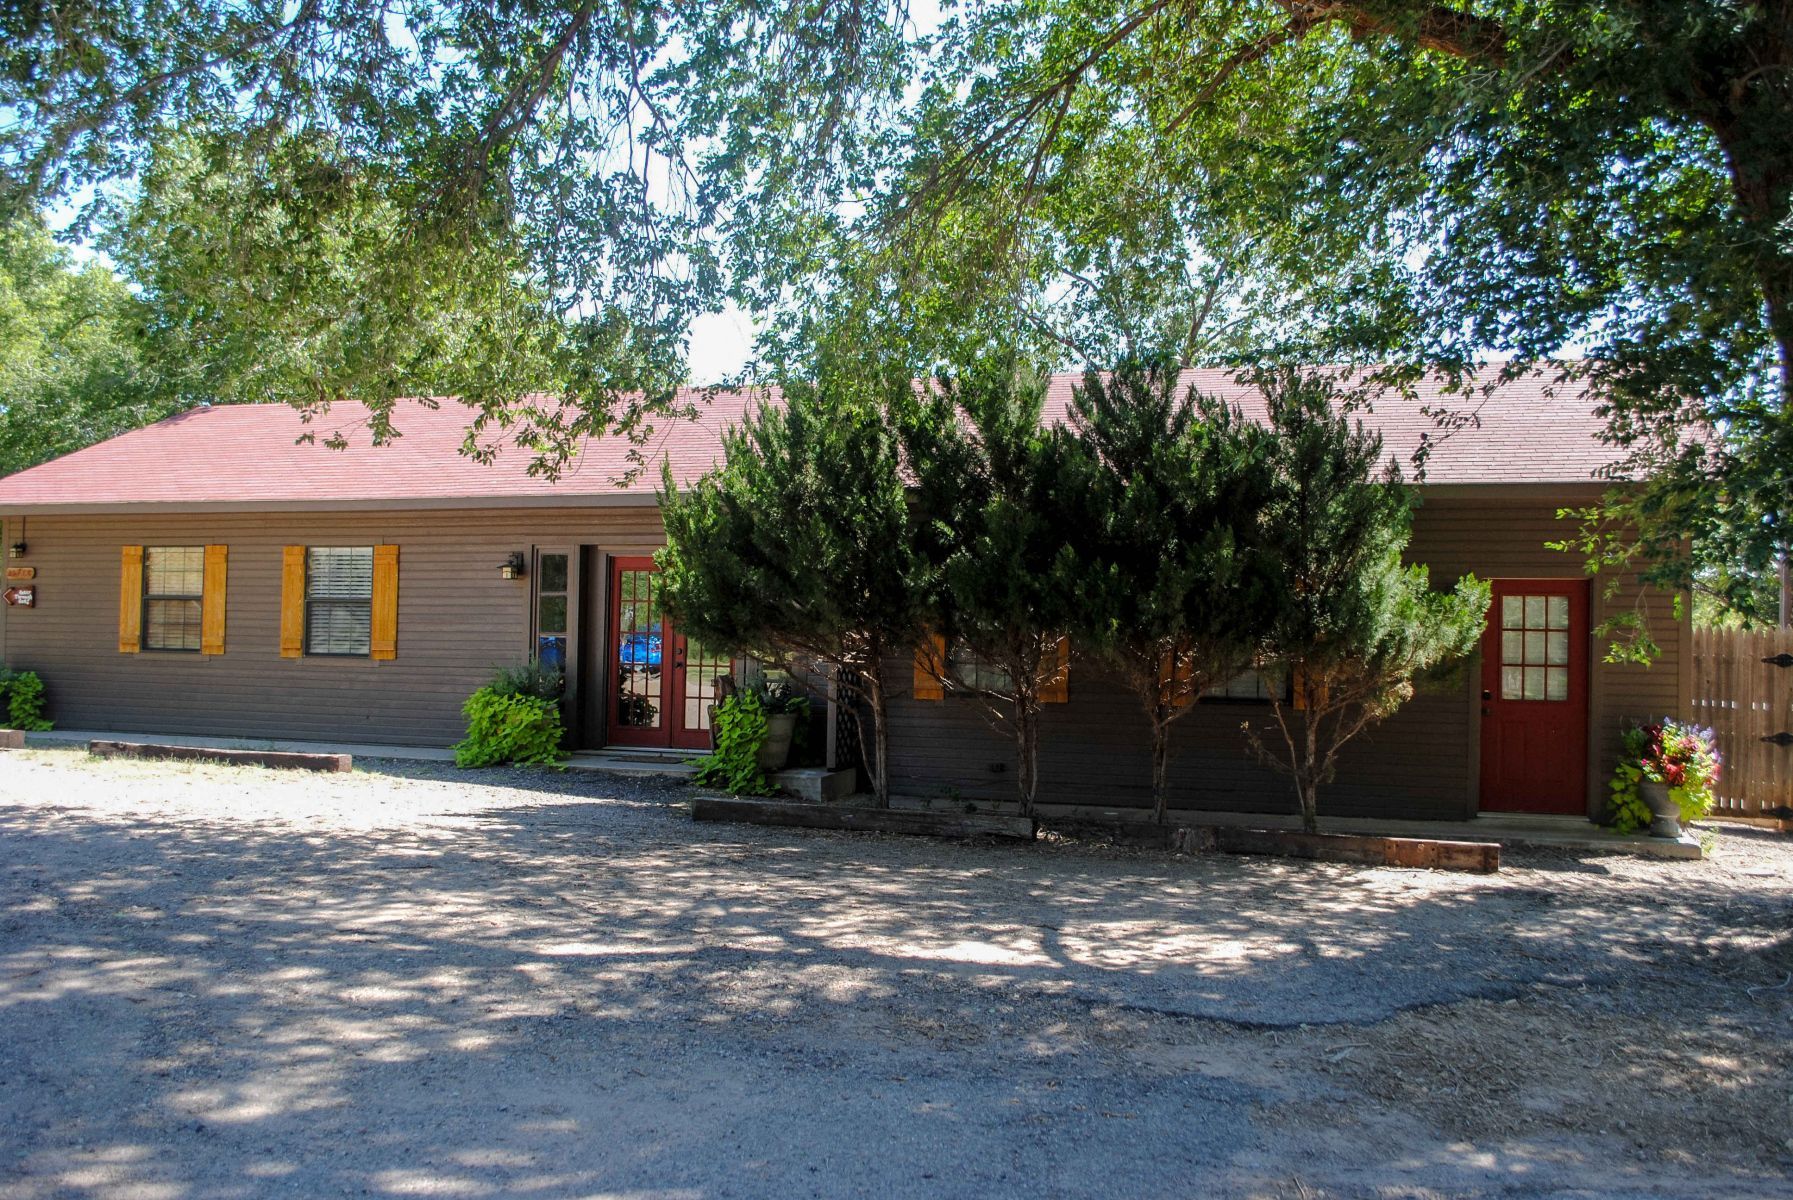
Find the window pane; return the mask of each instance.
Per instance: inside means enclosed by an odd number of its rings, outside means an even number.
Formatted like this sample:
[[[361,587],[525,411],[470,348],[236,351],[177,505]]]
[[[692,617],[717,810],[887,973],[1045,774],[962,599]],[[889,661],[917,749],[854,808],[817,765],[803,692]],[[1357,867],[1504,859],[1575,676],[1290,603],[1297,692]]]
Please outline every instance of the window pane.
[[[1502,627],[1506,629],[1520,628],[1523,623],[1522,598],[1511,595],[1502,597]]]
[[[1555,630],[1566,630],[1569,626],[1569,602],[1567,597],[1561,596],[1550,596],[1547,601],[1548,613],[1548,628]]]
[[[1533,629],[1541,629],[1545,627],[1545,596],[1526,596],[1524,600],[1525,627]]]
[[[563,554],[545,554],[540,557],[541,574],[538,588],[543,592],[563,592],[567,591],[568,569],[568,556]]]
[[[145,646],[152,650],[199,650],[201,646],[201,603],[197,600],[151,600],[146,603]]]
[[[561,634],[537,637],[537,661],[542,668],[565,672],[567,638]]]
[[[366,603],[314,602],[307,607],[307,653],[317,655],[366,655],[370,649],[370,623],[371,605]]]
[[[567,630],[567,596],[563,595],[543,595],[539,597],[537,629],[540,634],[563,633]]]
[[[1542,700],[1544,696],[1544,668],[1528,666],[1524,668],[1524,700]]]
[[[1515,630],[1502,632],[1502,663],[1516,664],[1523,662],[1523,644],[1524,636],[1522,632]]]
[[[1524,660],[1527,664],[1542,665],[1545,659],[1545,634],[1541,632],[1528,632],[1524,634],[1525,653]]]
[[[1568,699],[1568,669],[1563,667],[1551,667],[1546,669],[1546,699],[1554,701],[1563,701]]]
[[[145,595],[180,596],[200,596],[203,590],[203,547],[146,547],[144,553]]]
[[[307,553],[307,597],[314,599],[370,599],[372,592],[372,547],[310,547]]]
[[[1523,686],[1523,668],[1518,666],[1507,666],[1502,669],[1502,700],[1516,700],[1522,698]]]
[[[1569,635],[1565,632],[1549,632],[1548,639],[1547,663],[1559,666],[1569,663]]]

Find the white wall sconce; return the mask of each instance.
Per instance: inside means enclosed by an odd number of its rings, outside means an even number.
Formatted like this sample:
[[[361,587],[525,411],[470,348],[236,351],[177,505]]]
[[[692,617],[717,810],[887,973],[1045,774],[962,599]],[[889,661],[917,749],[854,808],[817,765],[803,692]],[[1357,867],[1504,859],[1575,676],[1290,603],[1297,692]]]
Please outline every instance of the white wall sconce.
[[[524,577],[525,569],[525,562],[524,555],[520,552],[512,552],[499,567],[501,578],[508,580]]]

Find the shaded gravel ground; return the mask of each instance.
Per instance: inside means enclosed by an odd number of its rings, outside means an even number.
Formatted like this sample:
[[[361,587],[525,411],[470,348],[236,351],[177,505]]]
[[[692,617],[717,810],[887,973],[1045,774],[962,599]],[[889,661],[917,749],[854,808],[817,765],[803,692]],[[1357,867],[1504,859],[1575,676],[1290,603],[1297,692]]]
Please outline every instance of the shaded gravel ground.
[[[691,824],[671,783],[525,771],[477,773],[390,762],[345,777],[93,759],[69,750],[0,754],[0,1197],[478,1196],[777,1197],[824,1196],[1793,1196],[1793,838],[1725,829],[1708,864],[1525,852],[1491,878],[1222,857],[1181,858],[1056,841],[1025,849]]]

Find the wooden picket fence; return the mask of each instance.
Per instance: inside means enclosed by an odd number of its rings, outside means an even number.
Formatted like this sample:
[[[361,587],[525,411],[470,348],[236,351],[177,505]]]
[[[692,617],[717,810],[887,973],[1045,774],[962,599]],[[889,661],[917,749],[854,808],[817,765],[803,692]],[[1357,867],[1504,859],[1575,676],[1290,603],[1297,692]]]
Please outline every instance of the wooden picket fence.
[[[1714,729],[1724,764],[1714,814],[1777,824],[1782,830],[1793,830],[1793,631],[1750,632],[1726,629],[1696,629],[1693,636],[1694,662],[1691,721]]]

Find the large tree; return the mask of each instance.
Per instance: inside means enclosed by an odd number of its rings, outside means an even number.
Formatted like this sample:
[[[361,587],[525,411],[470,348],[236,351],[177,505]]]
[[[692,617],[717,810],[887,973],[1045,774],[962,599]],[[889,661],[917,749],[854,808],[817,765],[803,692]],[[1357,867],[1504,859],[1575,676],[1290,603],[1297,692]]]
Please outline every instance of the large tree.
[[[725,434],[725,463],[681,492],[668,477],[660,494],[668,544],[658,555],[666,578],[667,598],[681,628],[711,644],[756,654],[788,665],[798,658],[826,667],[860,729],[860,744],[878,803],[889,803],[886,660],[911,650],[923,636],[924,601],[931,591],[931,566],[919,549],[899,460],[899,444],[887,413],[911,386],[906,375],[884,380],[849,369],[786,386],[781,401],[763,406],[742,427]]]
[[[1138,700],[1151,732],[1151,788],[1155,821],[1168,820],[1170,742],[1173,723],[1192,710],[1205,692],[1251,666],[1268,603],[1265,575],[1257,562],[1257,522],[1270,493],[1270,461],[1263,431],[1217,399],[1183,387],[1174,361],[1127,360],[1106,376],[1090,371],[1072,396],[1073,452],[1085,460],[1073,477],[1078,486],[1064,501],[1074,512],[1064,531],[1078,552],[1076,632],[1080,641],[1106,659]]]
[[[1341,749],[1368,727],[1390,716],[1413,694],[1415,678],[1469,655],[1480,637],[1490,598],[1489,585],[1466,575],[1450,592],[1431,590],[1426,567],[1401,562],[1411,531],[1413,495],[1384,455],[1381,439],[1349,414],[1347,400],[1324,378],[1283,369],[1254,374],[1268,407],[1273,482],[1261,513],[1254,569],[1264,574],[1261,663],[1284,674],[1289,692],[1273,694],[1271,727],[1282,748],[1272,752],[1261,731],[1247,724],[1247,738],[1266,763],[1291,777],[1305,830],[1316,830],[1318,789],[1333,779]]]
[[[919,29],[900,0],[823,5],[412,4],[109,0],[80,7],[12,6],[0,15],[0,159],[15,199],[50,198],[142,172],[171,126],[202,129],[263,160],[289,136],[326,139],[352,172],[390,181],[398,262],[372,283],[397,295],[429,293],[403,275],[440,269],[429,247],[461,237],[505,263],[543,300],[531,323],[544,340],[574,328],[570,352],[540,379],[607,418],[635,385],[656,406],[675,378],[686,317],[729,293],[773,316],[774,338],[812,330],[805,307],[903,313],[923,342],[1006,325],[1073,361],[1100,362],[1175,333],[1191,357],[1229,356],[1256,345],[1294,356],[1452,368],[1497,351],[1523,365],[1566,355],[1611,398],[1613,434],[1664,481],[1632,507],[1658,557],[1694,532],[1728,579],[1758,575],[1788,539],[1793,377],[1793,138],[1793,0],[1573,0],[1549,5],[1433,0],[976,0]],[[383,404],[400,382],[346,372],[322,389]],[[1684,436],[1710,419],[1722,437]]]
[[[933,635],[941,651],[918,665],[934,674],[946,691],[971,696],[1014,741],[1017,797],[1022,816],[1032,816],[1039,783],[1038,750],[1043,702],[1068,686],[1068,633],[1076,622],[1080,568],[1065,525],[1077,510],[1068,499],[1091,482],[1078,474],[1066,429],[1041,422],[1045,385],[1039,373],[1018,367],[1011,355],[996,354],[914,393],[897,411],[914,495],[917,547],[925,560],[937,566],[937,582],[926,597]]]
[[[141,305],[102,262],[76,263],[34,214],[25,214],[0,227],[0,476],[20,470],[164,416],[175,404],[139,356]]]

